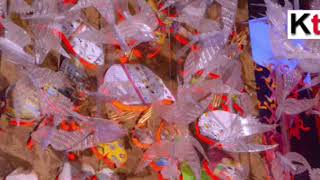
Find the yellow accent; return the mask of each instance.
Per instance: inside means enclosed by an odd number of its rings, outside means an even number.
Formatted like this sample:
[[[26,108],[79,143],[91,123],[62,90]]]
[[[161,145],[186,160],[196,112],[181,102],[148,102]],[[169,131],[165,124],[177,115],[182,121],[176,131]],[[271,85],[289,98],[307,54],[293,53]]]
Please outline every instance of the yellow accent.
[[[102,144],[98,146],[98,152],[103,156],[105,156],[119,166],[127,161],[127,153],[124,148],[120,143],[119,141],[113,141],[113,142],[105,144]]]

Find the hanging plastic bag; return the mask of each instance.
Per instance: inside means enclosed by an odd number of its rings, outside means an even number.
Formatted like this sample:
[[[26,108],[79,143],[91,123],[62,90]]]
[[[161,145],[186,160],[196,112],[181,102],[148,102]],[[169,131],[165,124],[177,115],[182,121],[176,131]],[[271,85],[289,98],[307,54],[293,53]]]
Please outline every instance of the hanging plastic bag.
[[[247,142],[246,138],[254,135],[259,134],[273,130],[276,127],[273,125],[269,125],[260,123],[252,117],[243,118],[236,114],[225,111],[218,110],[209,112],[202,115],[199,120],[200,133],[211,138],[215,140],[218,140],[224,150],[234,152],[254,152],[263,151],[274,148],[278,145],[259,145],[251,144]]]

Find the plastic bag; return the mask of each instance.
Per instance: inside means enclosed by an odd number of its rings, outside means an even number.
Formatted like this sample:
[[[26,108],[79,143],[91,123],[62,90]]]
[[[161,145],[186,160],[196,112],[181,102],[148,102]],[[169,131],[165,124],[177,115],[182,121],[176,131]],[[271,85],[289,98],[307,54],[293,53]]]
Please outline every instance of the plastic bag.
[[[71,88],[70,82],[66,78],[62,72],[55,72],[51,70],[44,68],[32,67],[34,68],[26,68],[23,72],[26,77],[19,80],[13,90],[13,105],[17,112],[18,116],[26,117],[24,116],[30,117],[30,114],[38,120],[40,120],[40,115],[44,116],[48,115],[49,116],[54,115],[56,124],[60,123],[62,119],[68,116],[72,116],[75,112],[72,112],[72,106],[73,104],[70,99],[65,96],[61,93],[59,91],[66,88]],[[27,93],[20,93],[28,89]]]
[[[71,27],[73,28],[68,30],[74,32],[71,34],[72,38],[71,43],[76,54],[83,58],[91,64],[104,65],[104,52],[102,46],[86,40],[76,37],[87,29],[89,28],[85,25],[77,22],[72,22],[72,23]]]
[[[2,16],[6,16],[7,14],[7,1],[5,0],[1,0],[0,3],[0,13]]]
[[[24,14],[23,12],[22,17],[23,19],[32,21],[34,23],[41,23],[46,24],[54,22],[64,23],[64,22],[68,21],[68,22],[79,18],[80,13],[76,12],[68,12],[69,6],[67,5],[62,1],[58,0],[59,1],[43,0],[35,0],[33,1],[32,2],[32,13]],[[26,9],[30,8],[26,5]]]
[[[5,36],[7,38],[0,37],[0,48],[4,54],[4,55],[8,57],[10,61],[17,64],[21,64],[32,63],[34,62],[34,58],[29,54],[24,51],[23,47],[31,43],[31,39],[28,35],[23,29],[7,19],[2,19],[0,22],[5,27],[6,31]]]
[[[273,125],[269,125],[260,123],[252,117],[243,118],[238,115],[225,111],[218,110],[209,112],[202,115],[199,120],[200,133],[211,138],[219,141],[222,146],[224,150],[234,152],[252,152],[263,151],[274,148],[277,145],[257,145],[246,142],[246,138],[251,136],[273,130],[276,127]]]
[[[179,16],[172,19],[174,20],[181,23],[185,23],[190,26],[196,29],[201,33],[207,33],[220,30],[220,27],[218,23],[212,20],[208,19],[204,17],[206,9],[207,9],[207,4],[205,1],[201,0],[196,0],[198,1],[193,1],[189,3],[183,8],[179,14]]]
[[[319,169],[312,169],[310,165],[306,159],[300,154],[295,152],[289,152],[283,155],[279,153],[277,153],[277,158],[273,160],[271,164],[272,166],[272,172],[275,178],[279,178],[282,179],[284,178],[284,174],[285,172],[289,173],[293,175],[297,175],[306,172],[304,171],[308,171],[309,175],[309,177],[313,180],[319,179],[320,175],[319,173]]]
[[[128,15],[128,19],[127,19],[116,24],[114,18],[116,17],[112,16],[112,17],[108,15],[109,19],[110,26],[100,31],[93,30],[85,32],[81,35],[81,33],[79,37],[93,42],[107,44],[119,44],[123,51],[128,52],[134,47],[138,45],[143,42],[147,42],[155,39],[153,32],[158,26],[158,22],[155,15],[149,6],[148,7],[144,1],[138,1],[141,9],[138,13],[132,16]],[[96,1],[88,3],[81,4],[81,1],[77,6],[81,7],[95,6],[101,14],[100,6],[98,6],[100,1],[96,0]],[[113,15],[113,8],[107,8],[106,12]],[[107,38],[100,38],[102,37],[109,37]],[[74,7],[71,9],[78,8]],[[102,2],[107,2],[106,0]]]
[[[286,97],[295,89],[302,77],[301,73],[296,69],[285,69],[284,66],[280,65],[280,67],[276,68],[275,77],[275,81],[277,85],[275,89],[274,91],[273,89],[273,95],[276,99],[278,106],[276,112],[276,118],[279,119],[283,113],[292,114],[290,115],[297,114],[311,109],[317,104],[319,96],[317,94],[317,97],[312,99],[306,99],[298,100],[291,98],[286,99],[288,98]]]
[[[40,25],[34,24],[33,29],[33,31],[35,35],[35,43],[36,63],[38,64],[42,64],[43,62],[50,50],[54,50],[58,52],[62,55],[68,58],[70,58],[70,57],[67,52],[63,49],[60,43],[60,38],[55,35],[55,27],[53,24],[45,25]]]
[[[222,8],[221,15],[222,13],[222,19],[223,27],[222,31],[225,35],[225,43],[228,38],[228,37],[231,33],[233,29],[233,27],[235,23],[236,16],[238,4],[238,0],[227,0],[229,1],[221,0],[217,0],[218,3],[221,4]]]
[[[126,64],[122,65],[114,65],[110,67],[105,75],[104,82],[99,88],[98,92],[114,99],[119,100],[123,103],[128,104],[150,104],[156,101],[165,99],[174,100],[173,96],[169,90],[158,76],[145,66],[136,64]]]
[[[249,170],[249,169],[238,162],[237,158],[234,158],[234,156],[216,148],[210,147],[208,150],[209,166],[208,166],[214,175],[218,177],[219,179],[224,180],[230,179],[231,180],[245,179],[248,178]]]
[[[15,12],[21,14],[26,14],[31,13],[35,11],[32,7],[23,0],[12,0],[14,1],[10,1],[10,7],[9,12]],[[4,0],[3,2],[5,2]]]
[[[25,172],[21,169],[16,169],[16,170],[9,174],[5,179],[8,180],[38,180],[38,178],[34,171],[29,172]]]
[[[79,130],[70,132],[59,130],[49,127],[44,127],[39,129],[32,134],[32,138],[40,143],[45,148],[50,145],[55,149],[59,151],[69,151],[84,150],[88,148],[96,146],[100,144],[108,143],[123,137],[126,133],[120,126],[112,122],[97,120],[97,119],[92,122],[85,123],[83,128]]]
[[[306,40],[305,44],[308,46],[304,47],[303,48],[302,44],[287,39],[286,31],[285,27],[287,22],[287,10],[292,9],[292,5],[287,0],[284,7],[270,0],[266,0],[267,10],[267,15],[272,24],[270,31],[270,35],[272,47],[273,54],[275,59],[297,59],[299,63],[300,68],[307,72],[319,72],[319,64],[315,59],[319,59],[320,55],[316,44],[310,40]]]
[[[79,167],[78,169],[70,164],[69,162],[65,162],[59,175],[57,180],[72,180],[70,179],[77,180],[83,180],[88,178],[92,178],[94,176],[100,179],[117,180],[118,178],[113,171],[107,168],[104,168],[97,172],[94,169],[91,165],[83,163],[82,165],[81,163],[81,170]]]
[[[290,115],[294,115],[307,111],[311,109],[316,105],[318,104],[319,98],[318,96],[317,98],[311,99],[305,99],[299,100],[291,98],[284,100],[286,101],[282,104],[282,108],[281,106],[283,112]]]
[[[84,8],[91,7],[93,6],[94,7],[98,10],[108,23],[113,24],[115,23],[115,12],[113,0],[79,0],[79,2],[69,10],[72,11],[78,11]]]
[[[16,84],[12,90],[11,95],[12,93],[12,104],[14,108],[15,114],[15,115],[19,120],[19,118],[26,119],[30,119],[34,118],[39,119],[41,114],[40,106],[38,96],[36,89],[32,86],[31,87],[32,82],[30,79],[26,78],[21,78]],[[26,93],[22,93],[23,90]]]
[[[218,80],[207,80],[209,81],[204,81],[198,84],[196,84],[190,87],[178,87],[178,96],[176,102],[171,105],[162,105],[158,106],[155,110],[159,113],[162,118],[168,122],[179,124],[189,124],[193,122],[204,113],[210,103],[212,99],[212,94],[227,93],[234,94],[238,94],[239,92],[233,89],[229,86],[224,84]]]
[[[178,162],[186,161],[192,169],[195,174],[197,180],[200,180],[201,169],[200,162],[199,158],[195,149],[193,148],[200,148],[200,152],[204,152],[201,147],[196,140],[192,140],[190,136],[182,136],[184,137],[179,137],[179,139],[175,141],[163,141],[153,144],[144,154],[144,160],[142,160],[138,166],[138,171],[146,166],[153,161],[163,158],[169,161],[165,166],[162,173],[163,173],[165,177],[169,177],[174,178],[179,177],[180,172],[176,170]],[[208,157],[204,154],[201,154],[205,157]],[[198,144],[194,144],[195,141]]]

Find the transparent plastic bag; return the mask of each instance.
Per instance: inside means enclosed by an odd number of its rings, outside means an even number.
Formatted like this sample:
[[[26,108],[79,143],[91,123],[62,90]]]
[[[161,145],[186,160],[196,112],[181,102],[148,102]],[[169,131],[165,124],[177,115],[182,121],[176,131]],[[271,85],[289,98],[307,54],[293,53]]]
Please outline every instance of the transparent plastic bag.
[[[262,124],[252,117],[243,118],[236,114],[225,111],[218,110],[209,112],[202,115],[199,120],[200,133],[212,139],[218,140],[224,150],[234,152],[255,152],[264,151],[276,147],[276,145],[266,145],[250,144],[246,138],[255,135],[274,130],[276,126],[272,125]]]
[[[1,37],[0,38],[0,48],[2,51],[4,55],[4,56],[8,58],[7,60],[15,64],[17,64],[24,65],[28,63],[34,63],[34,57],[24,51],[22,47],[19,46],[13,42],[8,39]]]
[[[41,114],[40,105],[37,92],[35,88],[32,85],[32,81],[31,81],[27,78],[23,78],[19,80],[18,80],[14,87],[12,91],[12,97],[13,105],[15,112],[15,114],[19,120],[19,118],[26,119],[30,119],[34,118],[39,119]],[[26,93],[21,93],[24,92]]]
[[[78,19],[78,18],[80,14],[76,12],[69,12],[68,9],[69,8],[63,1],[57,0],[59,1],[45,0],[34,0],[32,3],[32,14],[28,13],[29,14],[23,14],[22,18],[26,20],[30,20],[33,22],[41,23],[46,24],[49,22],[57,22],[62,23],[65,21],[70,21],[73,19]]]
[[[247,179],[249,174],[249,168],[242,164],[236,159],[238,158],[234,158],[234,155],[213,147],[209,147],[208,152],[209,161],[209,165],[208,167],[219,179],[224,180],[230,179],[231,180],[238,180]]]
[[[276,159],[273,160],[271,164],[271,170],[274,177],[279,179],[283,179],[284,177],[284,173],[289,173],[293,175],[297,175],[306,172],[304,171],[308,171],[310,176],[311,180],[315,180],[319,178],[320,177],[317,173],[317,169],[312,169],[310,165],[306,159],[300,154],[295,152],[289,152],[283,155],[277,151],[276,155],[277,155]]]
[[[225,35],[225,42],[227,41],[228,37],[231,33],[233,29],[235,23],[238,6],[238,0],[217,0],[218,3],[221,4],[222,8],[221,15],[222,13],[222,18],[223,28],[222,30]]]
[[[180,124],[189,124],[193,122],[204,113],[210,103],[212,99],[212,95],[215,94],[227,93],[234,94],[241,94],[238,91],[225,84],[218,80],[208,80],[196,84],[189,87],[187,86],[182,87],[182,86],[178,87],[178,96],[176,102],[171,105],[162,105],[155,107],[155,111],[159,113],[162,118],[168,122]]]
[[[34,58],[29,54],[25,52],[23,48],[27,45],[31,43],[31,39],[26,32],[20,27],[8,19],[1,19],[1,23],[4,27],[6,29],[5,34],[5,39],[4,37],[0,37],[0,48],[5,56],[9,58],[9,62],[10,61],[17,64],[23,64],[32,63],[34,62]]]
[[[88,78],[88,76],[84,70],[79,68],[75,65],[72,63],[70,59],[64,59],[62,63],[60,68],[60,72],[61,71],[68,76],[69,79],[73,81],[73,82],[78,84],[81,89],[85,87],[82,86],[85,86],[87,82],[86,81]]]
[[[48,115],[59,114],[59,112],[64,112],[72,106],[72,104],[70,100],[62,95],[59,94],[57,89],[62,89],[66,87],[70,87],[68,81],[64,75],[60,72],[55,72],[45,68],[33,67],[31,68],[27,68],[22,71],[23,76],[15,85],[12,92],[13,104],[17,116],[23,118],[35,118],[38,120],[40,119],[40,115]]]
[[[305,99],[299,100],[291,98],[287,98],[289,99],[286,99],[284,103],[283,102],[281,109],[282,107],[283,112],[290,115],[296,115],[303,112],[307,111],[311,109],[318,104],[319,100],[319,98],[309,99]]]
[[[25,0],[14,0],[10,1],[10,7],[9,12],[15,12],[19,14],[26,14],[34,12],[34,10],[30,5],[25,2]]]
[[[218,23],[214,21],[209,19],[196,17],[182,14],[183,15],[181,15],[177,17],[172,19],[174,20],[181,23],[185,23],[194,28],[198,30],[202,33],[208,33],[213,31],[216,30],[216,31],[220,30],[220,27]]]
[[[113,16],[112,21],[110,25],[100,31],[93,30],[85,32],[79,35],[79,37],[96,43],[111,44],[119,44],[123,51],[128,52],[134,47],[141,43],[150,41],[155,40],[154,31],[158,26],[158,22],[156,16],[149,6],[148,7],[144,1],[138,1],[141,9],[138,13],[132,16],[128,14],[128,18],[116,24]],[[99,6],[95,3],[91,2],[83,6],[79,2],[79,7],[96,6],[99,11]],[[110,11],[107,7],[107,13],[114,15],[114,10]],[[130,42],[134,42],[133,44],[129,44]],[[104,36],[106,38],[100,38]],[[75,6],[71,9],[76,8]]]
[[[60,38],[55,35],[55,24],[43,25],[34,24],[33,27],[33,31],[35,35],[35,43],[36,63],[38,64],[42,64],[43,62],[50,50],[54,50],[58,52],[62,55],[68,58],[70,58],[70,57],[66,51],[62,48]]]
[[[292,5],[286,1],[286,6],[282,7],[281,5],[274,1],[270,0],[265,0],[266,8],[267,8],[266,13],[267,16],[269,21],[271,22],[273,26],[272,27],[276,29],[279,32],[285,31],[285,27],[287,23],[287,10],[292,9]]]
[[[23,114],[29,112],[33,112],[33,116],[39,120],[40,115],[55,115],[55,123],[59,123],[63,118],[69,116],[72,110],[73,104],[70,99],[66,97],[59,92],[60,89],[71,88],[70,83],[62,72],[55,72],[51,70],[44,68],[34,67],[32,68],[27,68],[22,71],[25,77],[18,81],[14,90],[14,102],[13,106],[18,110],[19,114]],[[21,93],[21,91],[25,91],[26,89],[28,93]]]
[[[256,113],[256,109],[255,104],[252,103],[252,100],[253,96],[252,98],[249,94],[245,93],[242,93],[239,98],[239,102],[241,106],[241,107],[244,111],[244,117],[255,114]]]
[[[315,180],[319,179],[320,175],[320,169],[318,168],[313,168],[315,169],[311,169],[309,172],[309,176],[311,180]]]
[[[6,30],[6,32],[5,37],[7,38],[16,44],[22,47],[23,47],[31,43],[31,39],[28,35],[27,32],[17,25],[8,19],[1,19],[1,23],[4,27]]]
[[[181,11],[182,11],[182,14],[186,14],[191,16],[200,17],[204,17],[207,7],[207,3],[205,1],[201,0],[197,0],[193,1],[185,6]]]
[[[142,65],[134,64],[130,64],[118,65],[120,64],[111,66],[105,75],[104,82],[99,88],[98,92],[105,95],[107,97],[118,99],[122,102],[126,104],[150,104],[156,101],[165,99],[174,100],[173,96],[169,90],[165,85],[161,79],[149,69]],[[128,99],[126,98],[131,97]]]
[[[3,16],[7,16],[7,1],[5,0],[1,0],[0,3],[0,14]]]
[[[162,173],[167,177],[179,177],[179,174],[175,174],[172,172],[181,173],[178,171],[168,171],[168,168],[177,169],[178,162],[177,161],[181,162],[186,161],[193,171],[195,175],[197,180],[200,180],[201,168],[200,164],[200,160],[198,156],[195,148],[199,148],[199,152],[204,152],[201,146],[197,140],[191,139],[190,140],[191,136],[186,135],[186,136],[179,137],[176,141],[163,141],[153,144],[144,154],[144,159],[140,163],[137,170],[139,171],[153,161],[155,161],[160,158],[167,159],[170,163],[166,167]],[[204,154],[201,154],[206,158],[208,157]]]
[[[119,179],[117,175],[110,169],[106,168],[103,168],[99,171],[95,171],[95,169],[89,164],[83,163],[81,164],[81,168],[73,165],[68,162],[65,162],[59,175],[57,178],[57,180],[83,180],[93,178],[91,177],[95,176],[100,179],[117,180]]]
[[[273,91],[273,95],[275,98],[278,104],[278,106],[275,113],[277,119],[279,119],[283,113],[294,115],[294,114],[298,114],[305,111],[310,110],[318,104],[319,95],[312,99],[303,99],[299,100],[291,98],[287,98],[288,95],[293,92],[293,91],[301,80],[302,76],[300,71],[296,69],[286,69],[283,65],[279,65],[281,66],[276,68],[275,77],[276,88]]]
[[[45,24],[56,23],[62,24],[66,22],[71,22],[80,18],[81,12],[79,11],[69,11],[70,7],[70,3],[66,3],[66,0],[33,0],[32,3],[33,13],[31,14],[26,14],[21,16],[22,19],[35,23]]]
[[[114,123],[107,120],[103,121],[96,119],[92,119],[92,122],[85,122],[84,127],[79,130],[70,132],[61,130],[58,130],[54,128],[48,127],[43,127],[39,129],[32,134],[32,138],[41,144],[43,148],[47,148],[48,145],[50,145],[55,149],[59,151],[74,151],[79,150],[79,151],[87,149],[96,146],[100,144],[108,143],[123,137],[126,133],[120,126]],[[87,119],[91,119],[88,116]]]
[[[220,69],[222,77],[223,82],[227,85],[228,85],[232,88],[237,89],[235,90],[242,91],[244,88],[244,83],[242,77],[242,65],[240,61],[236,60],[231,60],[228,64]]]
[[[99,44],[108,44],[115,45],[118,43],[116,38],[113,35],[112,28],[111,26],[107,26],[107,27],[100,30],[101,31],[91,28],[88,30],[81,33],[77,36],[78,38],[82,39]],[[107,38],[100,38],[102,37],[109,37]]]
[[[250,117],[243,118],[236,114],[225,111],[217,110],[210,112],[206,113],[200,118],[199,122],[199,126],[201,130],[201,133],[214,139],[221,141],[228,141],[232,139],[239,139],[250,136],[263,133],[272,130],[276,127],[273,125],[269,125],[260,123],[256,118]],[[203,128],[206,127],[206,129]]]
[[[217,31],[221,29],[219,24],[216,22],[212,20],[208,19],[204,17],[207,8],[207,4],[205,1],[201,0],[196,0],[198,1],[191,1],[184,7],[183,8],[179,14],[179,16],[172,19],[174,20],[181,23],[185,23],[190,26],[196,29],[201,33],[208,33],[213,31]]]
[[[72,11],[78,11],[84,8],[91,7],[95,7],[99,12],[105,19],[108,23],[113,24],[115,24],[115,12],[113,0],[79,0],[79,2],[69,10]]]
[[[38,177],[34,171],[28,172],[29,171],[25,171],[21,168],[19,168],[17,169],[11,173],[6,177],[4,178],[7,180],[38,180]]]
[[[319,72],[319,64],[317,60],[320,56],[318,49],[318,44],[313,42],[312,40],[306,40],[306,46],[304,47],[299,43],[287,39],[286,30],[285,28],[287,23],[287,10],[292,9],[292,5],[287,0],[284,7],[277,3],[270,0],[265,0],[267,9],[267,14],[268,18],[272,23],[270,31],[270,36],[272,47],[273,54],[275,59],[297,59],[299,63],[299,67],[303,70],[307,72]]]
[[[287,98],[287,97],[293,90],[297,85],[301,79],[302,77],[301,73],[299,70],[295,69],[290,69],[285,67],[285,65],[280,65],[275,69],[275,73],[274,78],[275,76],[275,82],[277,85],[276,89],[275,90],[274,95],[279,104],[280,103]]]
[[[207,76],[210,72],[214,71],[214,73],[219,73],[219,72],[223,73],[222,67],[228,63],[230,59],[227,55],[225,49],[221,48],[225,45],[224,39],[224,35],[221,33],[211,33],[202,35],[196,38],[200,40],[200,52],[195,52],[191,51],[187,57],[186,61],[184,65],[184,70],[186,74],[184,78],[184,84],[189,84],[193,76],[199,71],[203,70],[202,78],[208,77]],[[183,54],[184,49],[182,49],[176,54]]]
[[[81,57],[87,61],[92,64],[103,65],[104,65],[104,57],[105,59],[103,47],[98,43],[94,43],[84,39],[79,38],[79,34],[80,34],[90,28],[86,25],[84,23],[80,23],[76,21],[74,21],[70,23],[65,23],[63,28],[65,29],[70,38],[68,39],[71,39],[70,42],[74,51],[75,51],[75,54]],[[102,35],[100,34],[95,34],[97,35]],[[101,36],[100,37],[101,40]]]
[[[151,41],[155,39],[155,37],[153,34],[153,32],[158,26],[157,20],[154,14],[149,14],[141,13],[134,16],[129,19],[122,22],[116,27],[118,32],[121,37],[128,41],[133,40],[138,41],[131,45],[131,48],[143,42],[146,42]]]
[[[176,8],[180,9],[184,7],[193,1],[189,0],[166,0],[164,3],[163,7],[161,7],[160,11],[161,11],[171,6],[175,6]]]

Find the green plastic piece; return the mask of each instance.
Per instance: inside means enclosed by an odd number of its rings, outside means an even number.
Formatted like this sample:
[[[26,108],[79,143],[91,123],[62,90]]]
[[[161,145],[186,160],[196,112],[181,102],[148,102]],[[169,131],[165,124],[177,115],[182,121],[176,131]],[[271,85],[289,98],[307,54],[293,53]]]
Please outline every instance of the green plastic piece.
[[[196,180],[195,176],[192,170],[188,164],[184,163],[183,163],[181,167],[182,177],[183,175],[183,180]]]
[[[207,174],[204,170],[202,170],[201,179],[202,180],[212,180]]]
[[[183,180],[196,180],[196,178],[192,170],[188,164],[187,163],[183,163],[181,166],[181,171],[183,178]],[[201,180],[211,180],[211,179],[204,170],[202,170],[201,175]]]

